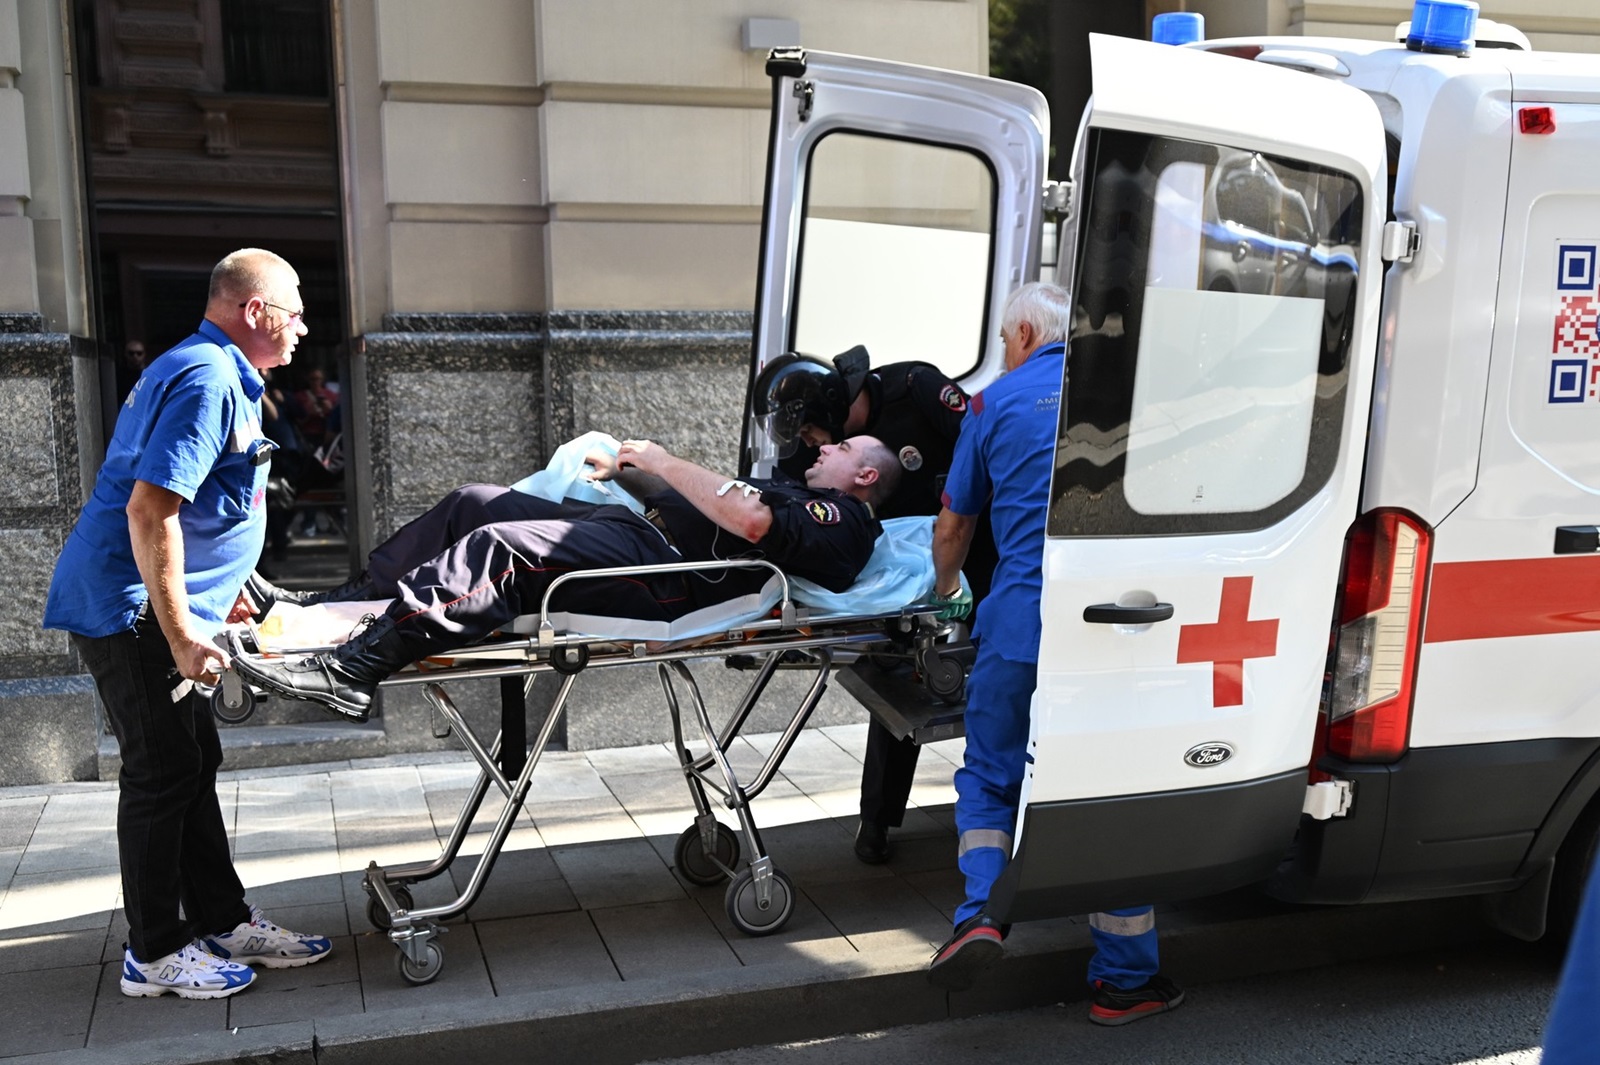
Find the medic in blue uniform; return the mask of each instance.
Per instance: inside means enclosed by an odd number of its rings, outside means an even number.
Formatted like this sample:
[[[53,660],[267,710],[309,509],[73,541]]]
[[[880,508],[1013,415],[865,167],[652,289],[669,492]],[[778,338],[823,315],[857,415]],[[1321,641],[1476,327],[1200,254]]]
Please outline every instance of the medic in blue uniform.
[[[964,990],[1001,955],[1004,930],[986,911],[990,891],[1010,858],[1024,770],[1041,632],[1042,561],[1049,488],[1065,369],[1065,339],[1072,319],[1068,294],[1056,286],[1033,283],[1016,290],[1005,304],[1002,331],[1008,374],[973,398],[959,438],[933,540],[937,588],[952,617],[968,608],[970,600],[960,587],[959,573],[980,512],[987,502],[999,557],[989,594],[979,608],[973,635],[979,653],[967,685],[965,764],[955,772],[958,864],[966,880],[966,898],[955,912],[955,931],[930,962],[930,980],[946,990]],[[1091,929],[1097,950],[1088,970],[1093,996],[1090,1019],[1099,1024],[1121,1024],[1178,1006],[1184,993],[1159,974],[1153,910],[1147,906],[1091,915]]]
[[[117,831],[124,903],[130,927],[119,987],[131,997],[225,998],[252,984],[255,962],[271,968],[309,964],[329,954],[328,938],[287,932],[250,907],[235,869],[215,787],[222,749],[210,707],[189,694],[195,681],[211,680],[229,663],[212,638],[231,615],[254,607],[240,592],[263,548],[265,525],[264,491],[273,444],[260,429],[263,370],[288,363],[305,328],[295,272],[280,256],[245,248],[226,257],[212,273],[204,319],[196,333],[151,363],[125,399],[91,495],[64,546],[52,578],[43,621],[45,628],[65,630],[96,684],[121,752]]]

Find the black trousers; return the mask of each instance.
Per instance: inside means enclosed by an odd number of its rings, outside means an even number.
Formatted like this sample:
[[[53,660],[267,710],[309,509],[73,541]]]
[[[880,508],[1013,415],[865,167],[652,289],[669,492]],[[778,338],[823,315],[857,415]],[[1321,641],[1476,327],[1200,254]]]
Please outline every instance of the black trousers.
[[[898,739],[884,726],[872,719],[869,728],[862,775],[860,799],[860,818],[887,827],[898,827],[903,823],[914,778],[920,747],[909,739]]]
[[[652,524],[622,506],[555,503],[496,485],[469,485],[453,491],[426,513],[406,525],[369,555],[368,572],[376,594],[394,598],[387,611],[414,659],[464,646],[491,634],[522,614],[536,613],[551,582],[567,572],[685,561]],[[691,597],[688,581],[678,574],[647,578],[623,577],[571,580],[558,589],[551,608],[644,620],[672,620],[706,604],[706,593]]]
[[[174,702],[170,694],[180,682],[168,645],[156,621],[146,612],[129,631],[95,639],[74,634],[71,639],[94,678],[121,750],[117,831],[124,906],[129,922],[129,947],[140,961],[148,962],[179,949],[198,935],[225,933],[251,916],[243,888],[230,857],[228,836],[216,794],[216,773],[223,759],[220,742],[208,704],[191,693]]]

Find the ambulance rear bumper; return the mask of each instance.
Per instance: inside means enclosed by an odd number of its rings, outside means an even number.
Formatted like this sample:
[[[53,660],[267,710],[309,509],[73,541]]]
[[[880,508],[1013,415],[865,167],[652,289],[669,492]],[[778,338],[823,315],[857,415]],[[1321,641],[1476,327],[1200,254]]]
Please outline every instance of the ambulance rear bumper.
[[[1271,777],[1209,788],[1029,805],[1017,853],[991,893],[990,913],[1001,922],[1040,919],[1205,896],[1260,882],[1280,864],[1298,826],[1306,785],[1306,770],[1300,768]]]

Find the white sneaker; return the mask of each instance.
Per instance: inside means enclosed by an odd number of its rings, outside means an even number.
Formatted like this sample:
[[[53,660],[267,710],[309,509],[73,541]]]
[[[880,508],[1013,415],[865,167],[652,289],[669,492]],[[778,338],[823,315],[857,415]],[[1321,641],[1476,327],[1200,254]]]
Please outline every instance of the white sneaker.
[[[197,941],[148,963],[140,962],[126,948],[120,986],[123,994],[132,997],[153,997],[172,992],[184,999],[210,999],[226,997],[243,990],[253,982],[256,974],[249,966],[222,959],[210,953]]]
[[[232,932],[203,937],[201,941],[205,948],[218,957],[247,965],[258,965],[268,968],[286,968],[303,966],[320,960],[331,952],[331,941],[326,937],[297,933],[283,929],[266,919],[258,907],[251,906],[251,921],[240,924]]]

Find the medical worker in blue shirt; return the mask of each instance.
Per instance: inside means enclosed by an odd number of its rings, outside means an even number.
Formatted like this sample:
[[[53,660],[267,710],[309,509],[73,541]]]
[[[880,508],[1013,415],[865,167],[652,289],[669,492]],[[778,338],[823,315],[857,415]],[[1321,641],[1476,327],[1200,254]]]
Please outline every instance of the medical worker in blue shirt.
[[[211,275],[205,316],[196,333],[149,364],[124,402],[93,490],[62,550],[50,586],[43,626],[65,631],[95,681],[122,755],[117,829],[124,904],[130,928],[119,985],[125,995],[221,998],[245,989],[256,977],[252,965],[276,968],[306,965],[328,955],[328,938],[285,931],[248,904],[233,863],[214,784],[223,753],[207,702],[190,694],[196,681],[215,681],[229,658],[212,640],[225,621],[255,609],[242,590],[262,550],[265,527],[264,491],[272,445],[261,433],[262,370],[287,364],[306,329],[296,273],[286,261],[269,251],[245,248],[222,259]]]
[[[1007,374],[972,398],[959,437],[934,535],[937,590],[952,617],[970,607],[970,595],[961,590],[960,573],[981,510],[988,501],[999,558],[989,594],[979,609],[973,635],[979,651],[967,685],[965,764],[955,772],[958,864],[966,880],[966,898],[956,911],[954,933],[930,961],[930,981],[946,990],[965,990],[1000,957],[1005,929],[986,912],[990,891],[1011,855],[1027,746],[1041,632],[1042,559],[1049,490],[1065,370],[1065,342],[1073,319],[1068,292],[1056,286],[1031,282],[1010,295],[1001,319]],[[1153,911],[1148,906],[1090,915],[1096,953],[1090,964],[1091,1022],[1116,1026],[1177,1007],[1184,993],[1160,974]]]

